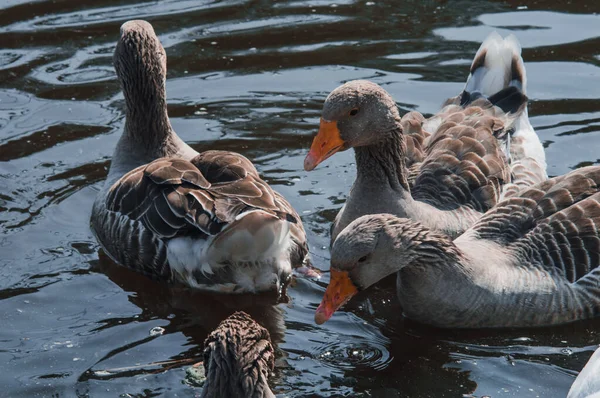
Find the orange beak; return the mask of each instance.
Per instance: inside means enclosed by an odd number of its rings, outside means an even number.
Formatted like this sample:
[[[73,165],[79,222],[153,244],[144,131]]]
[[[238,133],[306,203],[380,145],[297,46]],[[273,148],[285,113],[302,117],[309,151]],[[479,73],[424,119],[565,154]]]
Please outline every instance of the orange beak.
[[[331,269],[331,279],[321,303],[317,309],[315,315],[315,322],[318,324],[322,324],[328,320],[338,308],[339,308],[358,292],[356,287],[349,277],[347,271],[339,271]]]
[[[341,139],[339,130],[336,121],[327,121],[322,118],[320,120],[320,127],[317,135],[312,142],[311,148],[304,161],[304,169],[307,171],[311,171],[319,164],[340,150],[344,149],[345,142]]]

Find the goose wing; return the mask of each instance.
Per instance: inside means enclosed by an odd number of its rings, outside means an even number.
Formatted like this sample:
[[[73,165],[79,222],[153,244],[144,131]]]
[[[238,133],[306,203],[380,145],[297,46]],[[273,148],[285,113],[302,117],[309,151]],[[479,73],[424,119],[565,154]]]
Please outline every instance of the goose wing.
[[[260,180],[258,172],[253,164],[245,157],[237,153],[227,151],[211,150],[200,153],[194,160],[194,163],[209,182],[213,184],[230,182],[240,180],[249,175],[256,179]],[[308,246],[305,231],[301,222],[293,222],[290,226],[291,239],[293,243],[292,250],[292,264],[300,264],[308,253]],[[273,201],[279,214],[286,214],[292,220],[300,220],[299,215],[286,199],[282,195],[276,191],[272,190]]]
[[[274,191],[254,173],[234,164],[230,167],[209,166],[206,158],[200,155],[190,161],[176,158],[162,158],[137,168],[126,174],[110,189],[106,201],[107,209],[140,221],[159,238],[171,238],[191,230],[210,235],[216,235],[228,224],[234,221],[240,213],[250,208],[259,209],[277,216],[287,217],[276,204]],[[202,168],[206,172],[206,176],[201,172]]]
[[[500,197],[503,185],[510,181],[510,172],[507,159],[500,146],[498,138],[503,136],[510,127],[511,117],[487,99],[480,97],[466,99],[464,105],[448,105],[430,121],[424,123],[423,128],[435,128],[434,133],[425,141],[424,160],[412,170],[414,181],[412,188],[412,196],[417,200],[429,203],[440,209],[453,209],[463,205],[484,213],[496,204]],[[520,96],[515,103],[522,103],[526,102],[526,97]]]
[[[405,138],[406,148],[405,152],[406,160],[406,166],[408,169],[408,176],[409,186],[413,186],[415,179],[419,172],[422,163],[426,156],[425,144],[431,134],[422,127],[425,120],[424,116],[420,112],[412,111],[403,116],[401,120],[402,131]]]
[[[600,273],[596,273],[594,281],[584,278],[600,264],[600,167],[592,167],[582,168],[562,176],[550,179],[520,192],[517,196],[504,200],[486,214],[457,241],[464,239],[475,240],[488,240],[504,248],[508,255],[512,254],[519,265],[543,268],[571,282],[586,279],[586,283],[592,283],[597,291],[600,280]]]
[[[242,213],[259,210],[296,225],[296,238],[300,245],[296,250],[301,261],[306,253],[306,242],[299,218],[282,196],[274,191],[261,179],[250,161],[238,154],[218,151],[210,151],[199,155],[189,161],[177,158],[161,158],[133,170],[126,174],[110,188],[102,204],[107,211],[97,212],[103,219],[95,221],[95,230],[109,255],[119,263],[136,269],[146,274],[161,278],[169,277],[166,248],[166,240],[177,237],[207,238],[219,234]]]

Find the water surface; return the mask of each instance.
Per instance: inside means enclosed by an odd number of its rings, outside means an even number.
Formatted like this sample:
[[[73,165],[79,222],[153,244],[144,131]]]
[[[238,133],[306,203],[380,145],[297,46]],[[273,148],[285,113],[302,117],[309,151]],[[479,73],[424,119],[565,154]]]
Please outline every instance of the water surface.
[[[279,395],[293,397],[339,396],[406,397],[563,397],[600,340],[600,320],[555,328],[498,332],[434,330],[402,319],[393,291],[386,284],[360,295],[322,327],[315,326],[313,316],[329,277],[326,271],[320,281],[300,279],[289,291],[290,302],[274,307],[262,298],[224,300],[163,286],[112,264],[99,250],[88,226],[91,204],[105,177],[113,148],[124,126],[123,103],[110,58],[122,23],[130,19],[147,18],[154,26],[167,52],[169,111],[175,130],[197,150],[220,149],[236,150],[254,160],[261,174],[297,208],[306,226],[316,267],[328,270],[328,227],[343,202],[355,175],[352,153],[339,154],[307,174],[301,164],[317,127],[322,101],[333,88],[348,80],[365,77],[385,86],[405,111],[435,112],[446,97],[455,95],[462,89],[471,59],[483,38],[493,30],[520,37],[527,69],[531,121],[546,146],[550,174],[559,175],[577,167],[600,163],[600,17],[593,2],[537,1],[527,6],[517,1],[403,1],[391,6],[381,1],[179,1],[93,1],[6,0],[0,3],[0,364],[1,397],[197,396],[199,390],[185,383],[185,368],[200,358],[204,336],[236,308],[243,307],[269,328],[278,346],[276,369],[270,384]]]

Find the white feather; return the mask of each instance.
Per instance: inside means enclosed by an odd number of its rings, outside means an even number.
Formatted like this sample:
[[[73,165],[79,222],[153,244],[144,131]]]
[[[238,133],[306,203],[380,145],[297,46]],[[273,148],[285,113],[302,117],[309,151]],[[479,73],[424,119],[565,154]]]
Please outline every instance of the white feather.
[[[512,34],[503,39],[498,33],[494,31],[484,40],[476,54],[474,59],[476,59],[485,51],[485,59],[484,64],[475,70],[468,78],[465,88],[466,91],[471,92],[477,91],[486,96],[490,96],[509,86],[515,85],[521,89],[524,94],[526,94],[526,77],[524,65],[521,55],[521,46],[516,37]],[[510,79],[512,72],[512,62],[514,56],[518,58],[519,68],[522,72],[522,84]]]
[[[291,242],[289,222],[281,220],[270,214],[257,209],[240,215],[217,236],[206,239],[183,237],[171,239],[167,246],[167,256],[174,278],[192,287],[204,290],[225,292],[262,291],[281,287],[280,275],[290,275],[292,269],[289,257]],[[199,270],[209,278],[220,268],[225,266],[233,268],[233,280],[229,283],[200,284],[194,276],[194,271]]]

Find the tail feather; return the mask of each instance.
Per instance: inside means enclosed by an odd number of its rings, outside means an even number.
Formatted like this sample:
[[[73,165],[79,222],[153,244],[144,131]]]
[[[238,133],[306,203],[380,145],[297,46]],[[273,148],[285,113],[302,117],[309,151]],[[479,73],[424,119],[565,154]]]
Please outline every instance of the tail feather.
[[[484,41],[477,52],[471,66],[470,74],[466,84],[465,91],[470,92],[479,92],[485,96],[489,97],[507,87],[515,87],[525,94],[526,92],[526,73],[521,53],[521,47],[519,42],[515,36],[512,34],[503,39],[497,32],[492,32]]]

